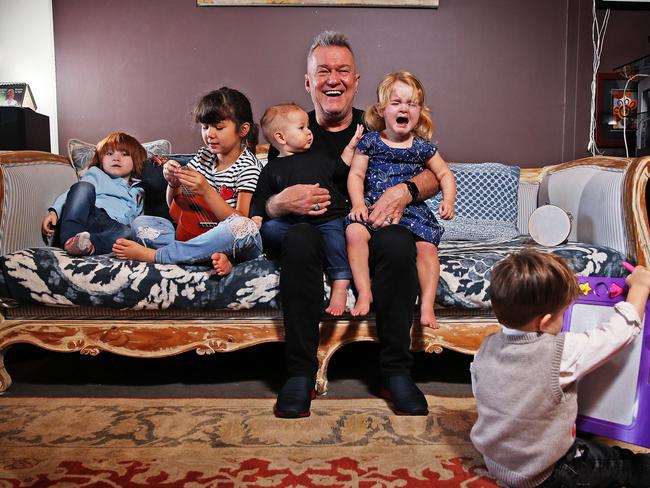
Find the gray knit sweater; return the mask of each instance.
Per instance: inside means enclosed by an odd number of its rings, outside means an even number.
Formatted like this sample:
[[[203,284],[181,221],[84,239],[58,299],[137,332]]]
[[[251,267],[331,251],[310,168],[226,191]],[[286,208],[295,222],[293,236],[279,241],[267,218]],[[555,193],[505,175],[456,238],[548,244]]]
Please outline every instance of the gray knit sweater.
[[[556,462],[568,451],[574,440],[574,426],[577,414],[576,384],[563,392],[559,383],[559,372],[565,337],[562,333],[557,335],[530,333],[522,335],[509,335],[498,333],[489,337],[484,341],[471,366],[473,387],[478,409],[478,419],[470,434],[471,440],[482,455],[490,473],[498,479],[515,488],[525,488],[537,486],[550,476]]]

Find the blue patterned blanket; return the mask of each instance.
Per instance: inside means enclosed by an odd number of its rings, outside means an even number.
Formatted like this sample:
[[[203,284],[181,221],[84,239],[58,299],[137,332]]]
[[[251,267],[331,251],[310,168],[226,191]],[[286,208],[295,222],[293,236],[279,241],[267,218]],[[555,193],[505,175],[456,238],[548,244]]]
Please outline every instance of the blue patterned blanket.
[[[571,242],[550,248],[539,245],[528,236],[520,236],[507,242],[499,241],[449,241],[440,243],[439,256],[441,264],[441,276],[435,302],[446,307],[475,308],[490,308],[488,288],[490,283],[490,270],[498,262],[511,253],[525,249],[535,249],[541,251],[550,252],[564,257],[578,276],[622,277],[627,274],[622,266],[625,256],[611,248],[589,244]]]
[[[16,252],[0,257],[0,302],[7,306],[23,303],[40,304],[55,306],[87,306],[123,309],[239,309],[279,307],[279,273],[274,263],[262,257],[235,266],[231,274],[223,278],[218,276],[208,267],[152,264],[118,260],[110,256],[73,257],[58,248],[33,248]],[[506,242],[447,241],[440,244],[441,277],[437,293],[437,302],[446,307],[489,309],[489,284],[491,267],[509,253],[528,247],[554,252],[566,258],[578,275],[618,277],[625,275],[621,264],[625,257],[612,249],[577,243],[569,243],[548,249],[539,246],[526,235]]]

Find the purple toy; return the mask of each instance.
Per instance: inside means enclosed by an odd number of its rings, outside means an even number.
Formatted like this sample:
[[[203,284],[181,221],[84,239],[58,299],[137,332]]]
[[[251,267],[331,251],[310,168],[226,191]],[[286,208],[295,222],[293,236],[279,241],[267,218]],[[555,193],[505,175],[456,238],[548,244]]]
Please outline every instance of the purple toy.
[[[578,413],[577,426],[578,430],[603,436],[650,448],[650,323],[650,304],[646,304],[643,329],[633,342],[605,363],[581,379],[578,384]],[[593,328],[608,318],[612,312],[612,308],[617,302],[625,300],[627,288],[624,278],[577,277],[582,294],[567,310],[564,317],[564,331],[580,332]],[[625,262],[627,270],[633,271],[634,267]]]

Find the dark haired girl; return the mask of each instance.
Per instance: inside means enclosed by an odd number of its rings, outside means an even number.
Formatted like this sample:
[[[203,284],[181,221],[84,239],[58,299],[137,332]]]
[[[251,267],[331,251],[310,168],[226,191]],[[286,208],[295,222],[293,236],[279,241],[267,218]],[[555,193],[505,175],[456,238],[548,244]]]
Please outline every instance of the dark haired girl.
[[[177,229],[167,220],[161,217],[141,216],[132,225],[132,240],[121,239],[112,247],[118,258],[167,264],[178,263],[190,264],[211,261],[218,274],[225,275],[231,271],[233,260],[242,261],[259,256],[262,252],[261,240],[256,225],[248,218],[249,206],[262,166],[254,153],[257,140],[257,128],[253,120],[250,102],[244,94],[231,88],[223,87],[204,95],[194,107],[194,120],[200,125],[202,138],[205,144],[185,167],[174,160],[168,160],[163,167],[163,176],[168,181],[167,198],[171,214],[177,224]],[[206,228],[205,222],[211,222]]]

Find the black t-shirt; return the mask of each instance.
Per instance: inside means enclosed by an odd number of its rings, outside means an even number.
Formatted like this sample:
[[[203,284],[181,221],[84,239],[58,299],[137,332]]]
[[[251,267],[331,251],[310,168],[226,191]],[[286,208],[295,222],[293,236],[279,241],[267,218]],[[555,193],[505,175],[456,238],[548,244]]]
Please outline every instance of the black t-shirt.
[[[311,150],[286,157],[279,157],[268,162],[262,170],[251,202],[249,216],[261,216],[264,220],[268,219],[265,209],[266,201],[272,196],[279,193],[286,188],[298,184],[313,184],[318,183],[330,192],[331,202],[326,213],[318,216],[303,216],[304,220],[315,224],[323,223],[345,215],[348,210],[347,199],[337,186],[333,182],[333,175],[339,165],[339,161],[329,157],[319,151]]]

